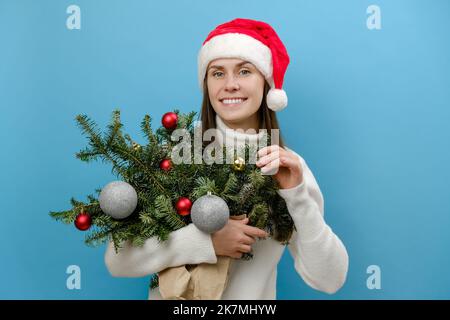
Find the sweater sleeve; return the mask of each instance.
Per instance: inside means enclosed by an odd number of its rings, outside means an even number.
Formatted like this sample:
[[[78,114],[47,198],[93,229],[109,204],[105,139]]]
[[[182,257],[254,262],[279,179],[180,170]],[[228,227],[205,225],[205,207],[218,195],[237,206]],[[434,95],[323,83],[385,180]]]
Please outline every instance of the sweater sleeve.
[[[348,268],[348,255],[345,246],[324,220],[324,202],[322,194],[316,181],[311,171],[302,157],[290,150],[299,157],[303,170],[303,179],[302,183],[295,187],[287,189],[282,189],[278,190],[278,194],[285,199],[289,213],[292,217],[296,228],[288,244],[288,248],[294,260],[294,265],[297,272],[308,285],[317,290],[332,294],[338,291],[343,285],[346,279]]]
[[[216,263],[217,259],[210,235],[200,230],[193,224],[190,224],[171,233],[166,241],[161,242],[155,237],[147,239],[142,247],[133,246],[128,242],[123,243],[117,254],[111,240],[108,244],[105,255],[105,263],[112,276],[119,277],[141,277],[162,271],[167,268],[187,264],[212,263]]]

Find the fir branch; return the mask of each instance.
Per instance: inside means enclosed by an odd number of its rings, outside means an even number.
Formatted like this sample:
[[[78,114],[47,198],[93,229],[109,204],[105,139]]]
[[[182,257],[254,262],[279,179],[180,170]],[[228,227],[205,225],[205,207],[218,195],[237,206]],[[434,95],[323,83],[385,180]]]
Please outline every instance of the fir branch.
[[[255,186],[250,183],[245,183],[240,190],[238,195],[239,199],[238,201],[240,205],[242,205],[247,202],[247,201],[251,196],[254,192],[255,188],[253,187]]]
[[[152,130],[151,123],[152,120],[150,116],[149,115],[145,115],[144,118],[141,123],[141,129],[147,139],[148,143],[151,145],[157,145],[159,144],[157,139],[155,135]]]
[[[251,184],[256,188],[254,189],[259,189],[263,186],[265,182],[265,178],[264,177],[261,173],[260,169],[256,170],[257,169],[253,169],[249,175],[249,179]]]
[[[167,190],[161,185],[157,179],[154,179],[154,175],[152,171],[149,170],[146,164],[145,164],[131,152],[130,152],[128,148],[124,148],[121,146],[116,145],[112,148],[116,153],[120,154],[126,159],[131,159],[134,163],[138,164],[144,174],[146,174],[146,177],[150,179],[156,187],[158,187],[161,193],[167,194]],[[122,175],[125,176],[127,175]]]
[[[192,197],[196,199],[210,192],[213,194],[218,194],[218,191],[215,182],[207,177],[199,177],[195,180],[195,184],[196,186],[194,189],[192,193]]]
[[[114,141],[114,140],[118,139],[123,142],[123,138],[121,133],[121,129],[123,126],[120,119],[120,110],[115,109],[112,114],[112,118],[111,122],[108,126],[108,132],[106,135],[105,140],[106,146],[110,146]]]
[[[99,229],[94,231],[93,231],[85,237],[85,244],[91,247],[94,247],[106,243],[109,238],[109,234],[111,233],[111,229]]]
[[[153,225],[157,224],[157,221],[152,217],[151,213],[147,212],[141,212],[139,215],[139,219],[144,223],[142,224],[149,225]]]
[[[159,287],[159,279],[158,274],[153,274],[150,280],[150,290],[154,289],[158,287]]]
[[[89,162],[96,159],[100,154],[98,151],[93,151],[88,148],[83,149],[85,150],[80,150],[77,154],[76,152],[76,157],[82,161],[87,162]]]
[[[93,149],[93,150],[87,148],[84,150],[76,153],[76,157],[83,161],[87,161],[96,159],[99,157],[106,161],[110,161],[113,165],[113,171],[116,170],[120,175],[125,176],[124,170],[120,164],[119,165],[113,155],[110,155],[109,148],[104,143],[100,135],[97,131],[97,126],[95,122],[85,115],[78,115],[76,118],[78,126],[82,129],[83,134],[89,135],[90,143]]]
[[[76,217],[78,213],[73,210],[67,210],[65,211],[57,212],[51,211],[49,214],[51,217],[57,221],[61,221],[66,224],[70,224],[74,222]]]
[[[261,229],[264,229],[267,223],[269,211],[268,205],[267,204],[263,202],[264,203],[259,203],[254,205],[248,216],[249,220],[249,221],[251,225]]]
[[[181,220],[179,216],[175,211],[171,203],[170,199],[163,195],[159,195],[155,200],[155,215],[158,219],[162,219],[172,230],[176,230],[185,226],[185,223]]]
[[[132,147],[133,142],[134,142],[129,134],[124,134],[124,136],[125,140],[129,142],[129,146]]]
[[[59,212],[50,212],[50,216],[56,220],[72,224],[79,213],[84,210],[91,215],[93,228],[85,240],[88,245],[98,245],[110,239],[117,253],[124,241],[128,241],[133,245],[142,246],[148,238],[155,237],[161,242],[166,241],[172,232],[190,223],[189,219],[176,214],[173,204],[180,196],[187,195],[193,200],[210,192],[225,199],[232,213],[248,213],[250,224],[269,231],[277,241],[288,241],[295,228],[284,200],[276,192],[278,187],[273,178],[269,176],[262,176],[256,166],[247,164],[244,171],[234,172],[230,165],[216,164],[208,165],[204,164],[196,165],[179,164],[167,172],[160,170],[158,164],[163,158],[170,156],[173,146],[170,137],[172,131],[161,127],[153,134],[150,116],[146,115],[141,123],[141,128],[148,141],[148,145],[138,149],[133,148],[133,141],[128,134],[122,134],[122,125],[120,121],[120,112],[115,109],[104,140],[98,131],[95,123],[86,116],[81,115],[77,117],[78,124],[89,137],[89,147],[77,153],[77,157],[84,161],[99,159],[113,164],[112,171],[118,174],[135,188],[138,195],[138,205],[134,214],[123,220],[116,220],[102,212],[96,197],[89,195],[87,203],[71,198],[72,209]],[[185,115],[175,111],[179,118],[178,128],[186,129],[193,139],[194,132],[193,123],[195,111]],[[224,150],[223,159],[226,159],[228,149]],[[242,257],[251,258],[252,252]],[[102,189],[96,190],[98,196]]]
[[[76,118],[78,126],[81,128],[83,134],[85,134],[89,136],[93,146],[98,148],[100,149],[103,144],[100,133],[99,133],[97,128],[97,124],[86,115],[77,115]]]
[[[238,189],[239,188],[238,184],[238,180],[235,174],[234,173],[230,173],[227,181],[224,187],[222,193],[221,191],[220,195],[222,198],[226,198],[231,197],[233,193],[235,193]]]

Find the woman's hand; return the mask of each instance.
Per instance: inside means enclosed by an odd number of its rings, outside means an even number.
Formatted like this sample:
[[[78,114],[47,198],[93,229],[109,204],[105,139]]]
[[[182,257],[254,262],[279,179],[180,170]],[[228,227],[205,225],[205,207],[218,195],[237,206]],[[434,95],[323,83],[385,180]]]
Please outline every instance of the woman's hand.
[[[243,254],[251,251],[251,246],[255,241],[255,237],[259,237],[264,238],[268,236],[268,233],[258,228],[246,225],[250,219],[246,218],[241,220],[237,220],[229,219],[226,225],[221,229],[215,232],[211,235],[214,248],[216,255],[228,256],[237,259],[241,258]]]
[[[286,189],[295,187],[303,182],[303,170],[299,158],[294,154],[285,150],[277,145],[273,145],[262,148],[258,151],[259,160],[255,164],[260,167],[263,174],[270,174],[270,172],[277,172],[274,176],[278,183],[281,189]]]

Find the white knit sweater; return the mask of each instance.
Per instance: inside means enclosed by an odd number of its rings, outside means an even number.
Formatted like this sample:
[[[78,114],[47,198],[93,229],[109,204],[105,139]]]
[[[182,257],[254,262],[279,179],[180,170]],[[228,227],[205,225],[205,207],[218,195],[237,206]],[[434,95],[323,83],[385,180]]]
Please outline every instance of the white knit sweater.
[[[343,244],[324,220],[324,200],[318,185],[311,171],[303,158],[293,151],[285,148],[298,156],[303,168],[303,182],[294,188],[278,190],[279,195],[284,198],[297,230],[293,234],[287,246],[293,258],[295,270],[306,283],[313,288],[331,294],[336,292],[345,283],[348,267],[348,254]],[[134,247],[126,242],[116,255],[112,241],[108,245],[105,256],[105,263],[110,273],[116,277],[141,277],[156,273],[169,267],[187,264],[216,263],[217,259],[210,235],[201,231],[191,224],[171,233],[167,241],[160,243],[154,238],[147,239],[143,247]],[[252,245],[253,259],[249,260],[234,259],[229,271],[229,282],[222,295],[222,300],[239,299],[276,299],[277,266],[286,246],[270,238],[257,241]],[[247,139],[251,141],[258,138],[258,134],[247,134],[235,132],[233,136],[226,134],[226,139]],[[149,292],[149,301],[162,299],[159,290],[155,288]],[[225,135],[225,131],[228,127],[216,116],[217,127]]]

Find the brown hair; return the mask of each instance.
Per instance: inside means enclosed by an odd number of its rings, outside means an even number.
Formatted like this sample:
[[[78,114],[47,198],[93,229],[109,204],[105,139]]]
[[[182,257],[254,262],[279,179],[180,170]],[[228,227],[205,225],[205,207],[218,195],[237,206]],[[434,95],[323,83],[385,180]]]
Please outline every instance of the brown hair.
[[[270,89],[269,85],[266,80],[265,83],[263,97],[260,108],[257,110],[258,114],[259,128],[263,129],[267,129],[268,134],[270,135],[272,129],[279,129],[280,131],[279,141],[278,145],[283,148],[285,146],[283,141],[276,114],[273,110],[269,109],[267,105],[266,98],[267,94]],[[215,122],[216,113],[211,104],[209,97],[207,85],[205,77],[203,85],[203,98],[201,110],[202,134],[207,130],[212,128],[216,128],[216,120]]]

